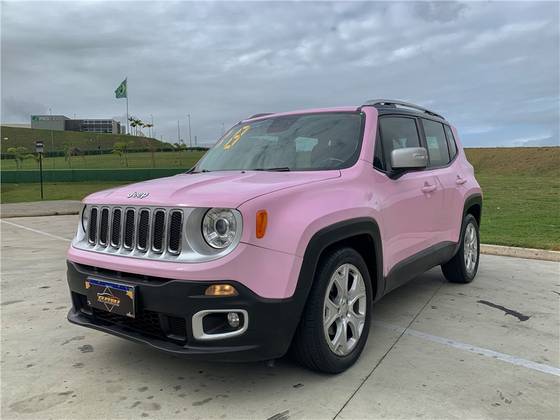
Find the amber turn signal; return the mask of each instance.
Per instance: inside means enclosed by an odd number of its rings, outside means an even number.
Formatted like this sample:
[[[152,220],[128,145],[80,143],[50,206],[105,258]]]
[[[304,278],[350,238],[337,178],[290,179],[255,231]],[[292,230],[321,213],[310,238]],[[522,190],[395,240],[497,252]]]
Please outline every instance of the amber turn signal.
[[[208,287],[205,292],[206,296],[237,296],[238,294],[237,290],[231,285],[227,284],[215,284]]]
[[[258,210],[256,216],[256,238],[260,239],[264,237],[266,232],[267,224],[267,211],[265,210]]]

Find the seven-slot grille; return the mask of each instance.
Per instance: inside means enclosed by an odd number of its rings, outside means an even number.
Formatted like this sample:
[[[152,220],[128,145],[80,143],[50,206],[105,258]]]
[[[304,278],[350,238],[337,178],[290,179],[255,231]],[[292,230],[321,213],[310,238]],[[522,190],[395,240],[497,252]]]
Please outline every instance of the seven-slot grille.
[[[181,253],[183,224],[183,211],[175,209],[124,208],[100,207],[88,207],[89,215],[88,225],[86,229],[89,245],[132,251],[162,253],[166,252],[177,255]]]

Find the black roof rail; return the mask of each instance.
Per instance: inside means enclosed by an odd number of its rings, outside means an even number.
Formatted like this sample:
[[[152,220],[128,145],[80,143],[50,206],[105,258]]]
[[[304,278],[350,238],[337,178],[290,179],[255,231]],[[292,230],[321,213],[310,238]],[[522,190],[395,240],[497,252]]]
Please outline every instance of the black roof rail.
[[[372,99],[374,100],[369,100],[364,103],[364,105],[375,106],[385,106],[396,107],[398,106],[412,109],[424,112],[428,114],[445,120],[443,116],[433,111],[423,107],[410,103],[404,101],[388,99]]]
[[[261,117],[271,115],[275,113],[258,113],[253,115],[246,119],[251,119]]]

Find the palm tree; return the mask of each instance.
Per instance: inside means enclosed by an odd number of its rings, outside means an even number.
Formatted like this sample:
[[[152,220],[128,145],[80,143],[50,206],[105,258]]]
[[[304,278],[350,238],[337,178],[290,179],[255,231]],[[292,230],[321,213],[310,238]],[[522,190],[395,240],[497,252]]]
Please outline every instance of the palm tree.
[[[20,169],[23,165],[23,161],[26,159],[31,158],[35,158],[35,156],[34,155],[29,153],[27,148],[22,146],[17,146],[19,147],[11,147],[7,149],[7,153],[12,154],[14,159],[16,163],[16,169]]]

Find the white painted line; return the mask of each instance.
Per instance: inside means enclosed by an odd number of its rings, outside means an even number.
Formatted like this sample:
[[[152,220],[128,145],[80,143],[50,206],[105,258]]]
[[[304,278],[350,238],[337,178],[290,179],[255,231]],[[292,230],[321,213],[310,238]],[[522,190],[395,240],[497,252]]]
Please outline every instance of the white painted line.
[[[0,220],[3,223],[16,227],[36,233],[44,235],[54,239],[60,240],[68,242],[71,242],[71,239],[69,239],[59,236],[55,235],[35,229],[24,226],[13,222],[9,222],[3,219]]]
[[[490,350],[447,338],[436,336],[411,329],[406,329],[402,327],[378,321],[371,321],[374,325],[418,338],[474,353],[485,356],[515,365],[520,366],[545,373],[560,376],[560,368],[535,362],[515,356]]]

